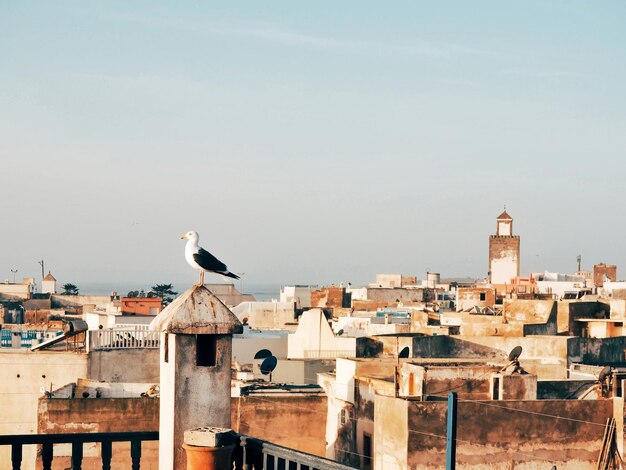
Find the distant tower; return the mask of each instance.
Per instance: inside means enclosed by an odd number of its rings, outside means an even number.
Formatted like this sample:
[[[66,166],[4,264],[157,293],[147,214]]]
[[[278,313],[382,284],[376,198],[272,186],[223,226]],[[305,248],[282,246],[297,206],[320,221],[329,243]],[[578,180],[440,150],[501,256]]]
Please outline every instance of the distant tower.
[[[511,279],[519,276],[520,250],[520,237],[513,234],[512,228],[513,218],[507,213],[505,209],[497,218],[496,234],[490,236],[489,243],[489,276],[491,284],[509,284]]]
[[[43,276],[41,287],[41,292],[45,294],[47,293],[51,294],[55,294],[56,292],[56,279],[53,277],[49,271],[48,273],[44,278]]]
[[[616,265],[612,264],[599,263],[593,266],[593,280],[596,287],[603,287],[605,280],[611,281],[613,282],[617,281],[617,275],[616,273],[617,269]]]

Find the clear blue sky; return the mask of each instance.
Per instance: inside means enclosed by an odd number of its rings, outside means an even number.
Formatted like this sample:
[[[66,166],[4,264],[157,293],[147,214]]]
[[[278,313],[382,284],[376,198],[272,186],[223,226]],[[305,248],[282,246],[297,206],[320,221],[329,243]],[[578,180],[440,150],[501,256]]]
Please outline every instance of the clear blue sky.
[[[192,228],[200,232],[202,245],[251,282],[368,282],[379,271],[422,275],[428,269],[450,276],[485,276],[487,269],[487,241],[504,203],[515,220],[514,231],[522,236],[522,272],[546,270],[572,272],[579,252],[586,267],[600,261],[618,263],[618,276],[626,269],[624,205],[626,198],[626,3],[620,1],[430,2],[141,2],[23,2],[4,2],[0,7],[0,138],[2,221],[0,240],[0,278],[10,278],[13,267],[19,275],[37,275],[42,257],[61,282],[195,282],[196,274],[186,265],[179,235]]]

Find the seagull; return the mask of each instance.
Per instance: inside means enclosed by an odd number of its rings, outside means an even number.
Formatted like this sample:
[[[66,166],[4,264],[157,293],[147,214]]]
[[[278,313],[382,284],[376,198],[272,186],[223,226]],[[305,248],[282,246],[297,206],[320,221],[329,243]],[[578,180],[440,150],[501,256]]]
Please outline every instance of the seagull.
[[[185,250],[185,256],[186,260],[190,266],[200,271],[200,281],[194,286],[200,286],[204,285],[204,272],[212,272],[235,279],[240,279],[237,275],[228,271],[227,266],[210,253],[202,248],[198,245],[199,237],[197,232],[193,231],[189,231],[184,235],[179,238],[183,239],[187,239]]]

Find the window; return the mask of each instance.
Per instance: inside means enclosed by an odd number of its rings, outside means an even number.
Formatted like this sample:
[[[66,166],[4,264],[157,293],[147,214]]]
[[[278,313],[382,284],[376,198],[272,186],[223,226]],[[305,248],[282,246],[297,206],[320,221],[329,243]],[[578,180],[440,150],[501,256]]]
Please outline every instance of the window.
[[[196,365],[199,366],[208,366],[206,367],[216,366],[217,362],[217,335],[196,335]]]
[[[483,291],[483,293],[480,293],[480,301],[485,301],[486,299],[486,295]]]
[[[363,470],[370,470],[372,466],[371,458],[372,452],[372,442],[371,435],[367,433],[363,433]]]
[[[499,377],[493,377],[493,384],[492,399],[494,400],[498,400],[500,399],[499,395],[500,389],[500,381]]]
[[[346,409],[342,409],[341,412],[341,425],[345,425],[348,421],[347,411]]]

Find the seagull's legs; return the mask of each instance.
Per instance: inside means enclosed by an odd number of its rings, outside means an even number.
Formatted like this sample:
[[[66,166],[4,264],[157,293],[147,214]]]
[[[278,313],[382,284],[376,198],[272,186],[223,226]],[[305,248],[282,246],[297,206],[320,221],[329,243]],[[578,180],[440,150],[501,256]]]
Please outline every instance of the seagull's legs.
[[[200,270],[200,279],[198,283],[194,284],[195,287],[199,287],[204,285],[204,270]]]

